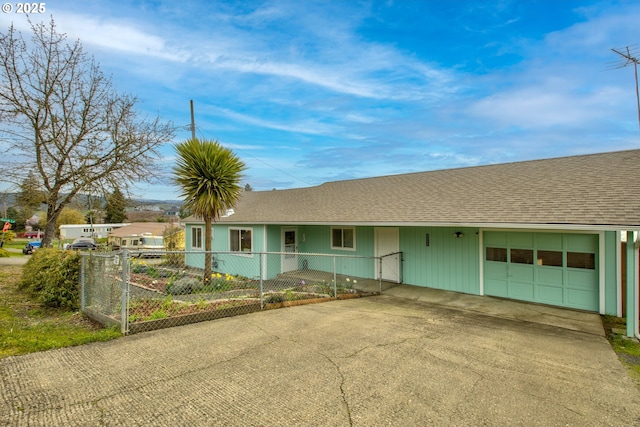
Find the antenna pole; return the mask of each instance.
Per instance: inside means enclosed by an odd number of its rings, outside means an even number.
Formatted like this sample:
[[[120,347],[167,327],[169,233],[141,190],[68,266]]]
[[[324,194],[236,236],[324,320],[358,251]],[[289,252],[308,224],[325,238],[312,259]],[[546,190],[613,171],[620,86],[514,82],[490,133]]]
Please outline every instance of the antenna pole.
[[[640,128],[640,95],[638,85],[638,72],[637,68],[639,60],[638,58],[632,55],[629,46],[625,46],[626,52],[622,52],[616,49],[610,49],[615,53],[627,60],[621,67],[625,67],[630,64],[633,64],[634,68],[635,84],[636,99],[637,103],[638,119],[638,123]]]
[[[196,139],[195,125],[194,114],[194,107],[193,100],[190,100],[191,123],[190,128],[191,126],[192,139]],[[637,81],[637,77],[636,75],[636,79]]]
[[[639,128],[640,126],[640,96],[638,86],[638,71],[637,69],[638,61],[635,57],[634,60],[634,70],[635,80],[636,96],[637,104],[638,116]]]

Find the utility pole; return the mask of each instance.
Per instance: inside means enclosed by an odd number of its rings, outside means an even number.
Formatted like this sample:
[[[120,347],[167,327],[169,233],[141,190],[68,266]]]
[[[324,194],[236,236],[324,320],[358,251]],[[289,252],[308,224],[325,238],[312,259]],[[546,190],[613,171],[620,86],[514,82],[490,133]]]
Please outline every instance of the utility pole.
[[[615,65],[613,68],[623,68],[629,65],[633,64],[634,68],[636,98],[637,102],[638,120],[639,128],[640,126],[640,96],[638,86],[638,72],[637,68],[639,60],[636,54],[637,47],[626,46],[625,48],[619,49],[610,49],[624,60],[620,63]]]
[[[194,107],[193,100],[190,100],[191,121],[191,125],[192,139],[196,139],[195,125],[194,114]]]

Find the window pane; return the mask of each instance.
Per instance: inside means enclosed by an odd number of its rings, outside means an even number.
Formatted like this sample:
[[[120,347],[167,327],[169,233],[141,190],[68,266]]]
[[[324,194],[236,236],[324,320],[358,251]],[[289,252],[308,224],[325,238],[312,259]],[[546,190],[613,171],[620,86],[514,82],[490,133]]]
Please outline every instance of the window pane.
[[[240,232],[241,238],[240,236],[241,242],[241,251],[246,252],[251,252],[252,249],[251,244],[251,230],[241,230]]]
[[[591,253],[585,253],[567,252],[567,267],[574,268],[595,269],[595,254]]]
[[[332,247],[342,247],[342,229],[337,228],[333,228],[335,229],[332,229]]]
[[[537,265],[551,266],[562,267],[563,263],[562,257],[563,253],[556,251],[549,251],[537,250]]]
[[[343,247],[346,248],[354,248],[354,230],[352,229],[343,229]]]
[[[202,248],[202,228],[198,227],[194,227],[196,228],[192,228],[192,247],[195,248]]]
[[[529,264],[533,264],[533,250],[527,249],[511,249],[511,262],[514,263]]]
[[[285,231],[284,234],[285,245],[294,245],[295,243],[295,231]]]
[[[239,251],[240,249],[240,237],[239,230],[229,230],[230,234],[230,250],[233,251]]]
[[[486,260],[489,261],[506,262],[507,260],[507,252],[506,248],[499,248],[487,247],[486,250]]]

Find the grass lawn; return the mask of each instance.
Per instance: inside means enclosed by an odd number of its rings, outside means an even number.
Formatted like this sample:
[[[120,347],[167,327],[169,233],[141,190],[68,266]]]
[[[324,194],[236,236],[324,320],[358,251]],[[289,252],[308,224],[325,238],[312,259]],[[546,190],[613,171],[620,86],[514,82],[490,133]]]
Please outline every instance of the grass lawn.
[[[616,332],[622,331],[626,330],[626,319],[609,316],[603,316],[603,323],[607,337],[617,355],[621,361],[628,369],[630,375],[640,387],[640,343],[635,339],[629,339]]]
[[[18,284],[22,272],[23,266],[0,265],[0,358],[62,347],[77,345],[98,341],[105,341],[121,336],[120,330],[111,328],[105,328],[78,312],[68,312],[44,307],[32,296],[18,289]]]

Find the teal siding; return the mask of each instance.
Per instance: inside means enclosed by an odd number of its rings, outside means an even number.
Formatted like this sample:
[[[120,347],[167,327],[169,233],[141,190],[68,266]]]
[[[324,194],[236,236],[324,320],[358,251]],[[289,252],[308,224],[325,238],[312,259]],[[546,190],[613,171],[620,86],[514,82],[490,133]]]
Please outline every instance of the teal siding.
[[[400,249],[404,254],[403,273],[404,283],[420,286],[473,294],[480,294],[479,245],[479,237],[475,228],[431,227],[400,227]],[[453,235],[458,231],[462,232],[464,237],[458,238]],[[426,237],[429,233],[429,246],[426,246]]]
[[[267,244],[266,248],[267,252],[282,252],[281,239],[281,233],[282,227],[278,225],[267,225]],[[264,279],[270,279],[275,277],[282,272],[281,256],[275,255],[269,255],[263,260],[264,264]]]
[[[599,234],[513,231],[484,231],[482,248],[480,248],[479,229],[459,227],[399,227],[399,248],[403,253],[403,283],[413,285],[480,295],[480,263],[485,257],[487,247],[505,247],[510,258],[510,249],[526,249],[562,252],[562,268],[538,264],[537,259],[531,264],[484,261],[484,294],[583,309],[599,311],[600,257],[604,259],[604,277],[605,310],[607,314],[617,314],[618,289],[617,232],[604,232],[604,253],[600,253]],[[333,257],[316,257],[304,254],[313,253],[371,257],[375,256],[375,227],[356,226],[356,250],[331,249],[331,226],[298,225],[297,229],[298,267],[333,272],[334,262]],[[212,249],[224,252],[229,250],[229,228],[251,228],[253,232],[253,251],[280,252],[282,235],[283,225],[238,225],[214,224]],[[218,272],[257,278],[260,273],[259,257],[230,254],[217,254]],[[374,259],[335,258],[337,274],[356,277],[376,278],[378,266]],[[566,268],[568,252],[595,253],[595,269]],[[273,278],[282,272],[282,256],[270,255],[264,259],[262,267],[265,278]],[[202,254],[186,254],[187,265],[203,268]],[[191,224],[186,224],[186,247],[190,248]],[[460,238],[454,237],[458,230],[464,235]]]
[[[331,226],[298,226],[298,251],[302,253],[311,253],[374,257],[374,227],[355,227],[355,250],[340,250],[331,248]],[[361,259],[336,257],[336,273],[350,276],[366,278],[375,278],[376,269],[375,260],[371,259]],[[305,261],[309,269],[325,271],[333,271],[334,259],[330,257],[317,257],[300,255],[299,260],[300,269]]]
[[[605,262],[605,314],[613,315],[617,315],[618,285],[617,250],[619,243],[617,239],[617,232],[609,231],[605,233],[605,252],[604,256]]]
[[[267,231],[267,243],[266,252],[279,252],[282,250],[281,241],[281,234],[282,226],[278,225],[266,225]],[[259,250],[262,251],[262,249]]]
[[[215,256],[218,262],[218,266],[217,270],[222,273],[227,273],[233,275],[238,275],[251,278],[260,278],[260,273],[259,256],[254,254],[250,255],[239,254],[216,254]],[[229,229],[252,229],[252,252],[261,252],[265,242],[264,227],[261,225],[219,225],[217,224],[213,227],[215,232],[213,242],[214,251],[230,251],[230,246]]]
[[[224,273],[252,278],[258,278],[260,275],[259,257],[257,255],[227,254],[214,254],[214,268],[215,272]],[[261,225],[256,226],[250,225],[230,225],[213,224],[212,252],[224,252],[229,251],[229,228],[235,228],[252,229],[252,243],[254,251],[262,251],[264,243],[264,227]],[[200,268],[204,268],[204,257],[202,252],[191,253],[187,252],[185,259],[186,265],[191,267]],[[199,224],[186,224],[187,248],[190,248],[191,227],[201,225]]]

